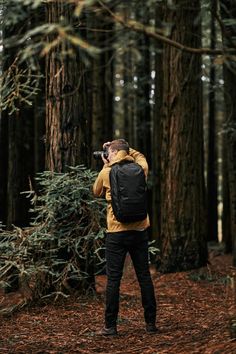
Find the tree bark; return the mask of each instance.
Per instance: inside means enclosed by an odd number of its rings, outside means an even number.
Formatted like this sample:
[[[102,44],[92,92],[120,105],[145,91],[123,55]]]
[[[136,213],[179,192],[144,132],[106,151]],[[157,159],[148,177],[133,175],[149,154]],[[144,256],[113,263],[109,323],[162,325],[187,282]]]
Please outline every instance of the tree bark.
[[[164,272],[180,271],[195,268],[205,265],[207,261],[206,229],[206,216],[204,182],[203,143],[202,100],[201,69],[201,58],[185,52],[181,52],[172,47],[165,47],[164,54],[164,104],[162,158],[162,186],[161,203],[162,207],[161,222],[161,233],[162,257],[160,270]],[[174,1],[172,8],[167,8],[166,15],[166,22],[173,23],[171,38],[176,41],[198,48],[200,46],[201,28],[199,21],[200,15],[200,0],[195,0],[188,6],[185,1]]]
[[[224,83],[225,111],[224,138],[223,136],[223,208],[223,239],[226,244],[226,250],[229,252],[233,244],[233,263],[236,267],[236,176],[236,131],[235,127],[236,123],[236,93],[235,89],[236,81],[236,67],[235,62],[226,57],[226,60],[223,67]],[[234,0],[220,0],[221,14],[224,24],[223,41],[225,48],[232,46],[236,47],[236,43],[235,39],[236,33],[236,26],[232,24],[232,20],[236,20],[236,5]],[[231,20],[227,24],[226,20]]]
[[[217,209],[218,205],[217,190],[217,159],[216,136],[216,125],[215,102],[215,68],[214,59],[215,58],[211,57],[210,62],[210,71],[209,94],[209,105],[208,128],[208,150],[207,173],[207,229],[208,227],[207,237],[208,241],[213,241],[218,242],[218,214]],[[211,18],[211,49],[215,49],[216,31],[215,26],[216,2],[215,0],[211,0],[211,11],[212,9]]]
[[[151,114],[150,107],[151,77],[150,54],[150,39],[142,34],[135,34],[138,35],[137,45],[137,48],[139,52],[140,57],[136,64],[137,88],[136,94],[137,108],[137,146],[139,150],[145,155],[150,165],[151,161]],[[142,19],[145,26],[149,26],[150,16],[150,10],[148,4],[142,4],[142,6],[139,5],[136,10],[136,17],[138,21]]]
[[[85,104],[83,95],[79,93],[87,88],[85,80],[85,69],[83,63],[78,59],[75,51],[65,54],[72,48],[65,39],[64,41],[51,50],[46,59],[46,152],[46,168],[52,171],[62,172],[66,170],[66,166],[70,165],[73,166],[79,163],[87,163],[87,148],[85,136],[85,126],[90,124],[88,124],[84,110]],[[58,1],[47,4],[47,21],[50,23],[59,23],[63,16],[70,24],[72,21],[72,7],[62,1]]]
[[[34,110],[33,115],[34,124],[33,129],[34,129],[33,136],[34,165],[34,176],[37,172],[41,172],[45,170],[45,118],[46,108],[45,101],[46,103],[45,90],[45,84],[46,86],[45,77],[45,58],[40,58],[38,62],[39,70],[42,75],[39,82],[39,91],[33,103]],[[45,22],[46,14],[46,10],[44,4],[37,9],[32,20],[32,24],[36,27],[41,25]],[[34,184],[34,188],[36,187]]]
[[[126,43],[123,53],[123,65],[122,69],[123,69],[122,75],[123,85],[122,95],[124,120],[124,136],[129,143],[131,147],[138,147],[137,136],[138,136],[137,119],[137,99],[136,88],[137,82],[135,81],[136,71],[136,61],[133,49],[134,45],[136,48],[137,37],[136,33],[129,33],[123,32],[123,43]],[[134,6],[126,6],[124,9],[124,17],[129,18],[133,16],[135,11]]]
[[[82,59],[81,49],[74,48],[65,38],[60,43],[49,52],[46,59],[46,158],[46,168],[55,172],[65,172],[68,166],[74,166],[79,164],[90,165],[91,159],[91,118],[92,112],[91,77],[91,73]],[[47,21],[50,23],[59,23],[62,19],[73,27],[73,13],[74,7],[66,1],[56,1],[47,4]],[[77,286],[82,286],[83,290],[95,288],[94,264],[93,259],[93,249],[92,244],[85,259],[80,261],[81,271],[88,274],[87,283],[81,283],[78,278]],[[81,26],[87,25],[85,17],[83,13],[80,19]],[[67,259],[67,250],[63,256]],[[56,38],[49,38],[50,42]],[[82,34],[86,37],[86,32]]]
[[[9,138],[8,149],[8,163],[7,198],[7,225],[10,229],[13,223],[18,226],[24,226],[28,225],[30,218],[29,212],[30,204],[29,200],[20,192],[23,192],[30,189],[30,182],[32,178],[34,170],[33,160],[34,154],[32,153],[33,143],[33,109],[24,107],[18,112],[9,117],[9,129],[8,133]]]
[[[155,102],[153,116],[152,143],[152,210],[152,216],[151,220],[152,236],[153,239],[157,239],[160,248],[161,221],[161,162],[162,130],[163,130],[162,123],[163,95],[163,46],[161,42],[156,44],[155,63],[155,93],[154,100]],[[160,28],[162,26],[163,16],[163,4],[157,4],[156,6],[155,17],[156,27]]]
[[[107,23],[104,20],[104,14],[102,10],[97,16],[92,15],[88,27],[93,27],[97,30],[91,34],[91,39],[88,31],[88,37],[93,44],[103,50],[98,57],[92,60],[91,71],[91,98],[92,96],[91,128],[92,138],[91,143],[92,151],[101,150],[104,142],[112,140],[113,122],[113,54],[112,46],[113,42],[110,38],[113,33],[113,24]],[[101,167],[102,161],[91,160],[91,167],[97,169]]]
[[[1,220],[4,225],[6,225],[7,221],[7,180],[8,158],[8,118],[6,113],[1,111],[0,116],[0,202],[0,222]]]
[[[0,153],[4,156],[1,160],[2,167],[1,177],[3,185],[1,191],[1,209],[2,219],[9,229],[15,224],[19,226],[24,226],[28,225],[30,217],[28,211],[31,203],[20,193],[29,189],[29,180],[32,176],[33,172],[33,156],[32,152],[33,140],[33,109],[21,103],[17,102],[15,105],[17,109],[10,114],[11,109],[9,107],[1,113],[1,142],[3,150]],[[5,44],[5,40],[19,33],[23,35],[29,26],[30,11],[26,12],[26,19],[20,21],[11,27],[3,22],[3,72],[8,72],[10,76],[17,75],[21,70],[25,69],[27,64],[23,63],[19,63],[16,50],[15,48],[6,48]],[[8,4],[6,3],[3,11],[12,11],[12,7],[8,8]]]

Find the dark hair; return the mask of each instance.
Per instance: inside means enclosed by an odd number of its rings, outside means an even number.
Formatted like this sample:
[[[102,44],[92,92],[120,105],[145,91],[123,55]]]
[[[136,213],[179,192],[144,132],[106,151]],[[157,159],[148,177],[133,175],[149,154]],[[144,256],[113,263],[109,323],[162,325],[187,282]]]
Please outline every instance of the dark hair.
[[[114,140],[110,143],[109,148],[113,149],[111,150],[116,150],[120,151],[121,150],[125,150],[128,154],[129,150],[129,145],[127,141],[124,140],[126,139],[118,139]]]

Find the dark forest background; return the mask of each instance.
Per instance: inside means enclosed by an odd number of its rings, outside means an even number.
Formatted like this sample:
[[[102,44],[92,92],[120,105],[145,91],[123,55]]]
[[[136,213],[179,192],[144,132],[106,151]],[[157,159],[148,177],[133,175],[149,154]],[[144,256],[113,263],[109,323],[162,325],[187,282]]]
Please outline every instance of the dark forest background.
[[[10,0],[1,2],[1,48],[0,179],[0,221],[10,231],[14,226],[23,227],[29,226],[31,216],[29,212],[30,202],[21,192],[37,188],[35,177],[38,172],[49,171],[66,174],[69,166],[83,165],[97,172],[102,165],[93,159],[92,151],[101,150],[103,142],[122,137],[129,141],[130,146],[144,153],[150,166],[149,185],[149,207],[151,222],[150,239],[155,239],[161,251],[160,269],[166,272],[189,269],[207,264],[207,242],[222,242],[226,252],[233,252],[236,266],[236,55],[236,5],[234,0],[171,0],[98,1],[94,0],[75,1]]]

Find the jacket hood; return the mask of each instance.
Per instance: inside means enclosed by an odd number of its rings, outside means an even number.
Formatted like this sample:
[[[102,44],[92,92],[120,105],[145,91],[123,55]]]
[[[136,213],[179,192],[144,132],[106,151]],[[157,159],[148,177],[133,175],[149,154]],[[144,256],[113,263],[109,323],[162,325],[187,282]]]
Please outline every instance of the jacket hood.
[[[125,150],[119,150],[117,154],[112,162],[108,163],[108,166],[112,166],[113,164],[118,163],[122,161],[129,161],[134,162],[134,158],[128,154]]]

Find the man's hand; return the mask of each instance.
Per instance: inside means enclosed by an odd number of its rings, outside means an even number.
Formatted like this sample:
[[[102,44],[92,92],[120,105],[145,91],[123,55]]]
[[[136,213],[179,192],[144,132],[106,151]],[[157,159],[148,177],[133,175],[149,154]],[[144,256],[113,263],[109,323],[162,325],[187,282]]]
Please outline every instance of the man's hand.
[[[104,164],[107,164],[109,161],[106,159],[105,159],[103,154],[102,153],[101,157],[103,161]]]
[[[107,142],[103,144],[103,148],[104,150],[110,146],[111,142]]]
[[[103,150],[108,150],[109,147],[111,143],[109,140],[107,143],[106,141],[103,145]],[[103,154],[102,157],[101,155],[104,164],[110,163],[109,162],[109,160],[104,158]]]

